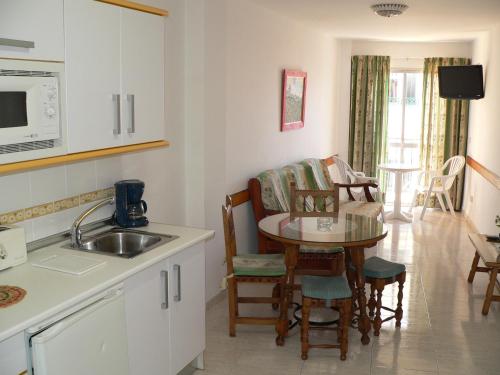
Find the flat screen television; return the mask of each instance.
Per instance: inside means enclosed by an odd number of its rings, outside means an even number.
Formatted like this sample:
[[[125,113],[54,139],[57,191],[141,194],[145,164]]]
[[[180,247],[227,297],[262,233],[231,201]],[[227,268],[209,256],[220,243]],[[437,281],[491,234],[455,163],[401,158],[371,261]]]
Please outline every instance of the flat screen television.
[[[462,99],[480,99],[484,97],[483,74],[483,70],[482,65],[469,65],[465,66],[442,66],[438,67],[439,85],[439,93],[441,98]]]

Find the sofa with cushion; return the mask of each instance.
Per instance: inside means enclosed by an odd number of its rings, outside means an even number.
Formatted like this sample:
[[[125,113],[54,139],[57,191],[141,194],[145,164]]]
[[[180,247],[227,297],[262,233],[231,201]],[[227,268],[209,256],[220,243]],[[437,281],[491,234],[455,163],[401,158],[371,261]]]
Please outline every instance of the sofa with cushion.
[[[265,217],[274,214],[289,211],[290,199],[290,183],[294,182],[299,190],[332,190],[334,181],[328,167],[333,164],[333,159],[315,159],[311,158],[279,168],[264,171],[256,177],[249,180],[248,189],[256,223]],[[347,213],[368,216],[376,218],[383,212],[383,203],[376,202],[370,192],[370,187],[377,187],[372,183],[360,183],[358,184],[339,184],[340,189],[345,189],[347,200],[340,200],[340,214]],[[279,243],[268,239],[259,233],[259,253],[273,253],[283,251],[283,246]],[[351,193],[350,188],[363,188],[366,199],[356,201]]]

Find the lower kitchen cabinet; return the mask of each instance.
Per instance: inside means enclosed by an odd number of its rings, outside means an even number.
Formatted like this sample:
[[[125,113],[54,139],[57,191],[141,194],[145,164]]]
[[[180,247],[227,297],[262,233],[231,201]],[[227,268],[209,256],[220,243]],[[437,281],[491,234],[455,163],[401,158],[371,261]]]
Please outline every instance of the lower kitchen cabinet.
[[[11,337],[4,341],[0,342],[0,375],[17,375],[23,373],[27,368],[26,350],[25,345],[24,333],[20,333],[15,336]]]
[[[170,260],[170,274],[173,280],[171,284],[173,288],[170,317],[171,337],[171,350],[172,374],[176,374],[205,350],[205,253],[202,244],[198,244],[173,256]]]
[[[170,355],[170,314],[171,310],[168,305],[169,293],[168,261],[162,261],[134,275],[126,280],[124,284],[125,306],[127,329],[130,374],[170,374],[169,370],[171,366]]]
[[[195,359],[202,356],[205,346],[205,257],[203,245],[199,244],[182,251],[175,255],[131,277],[124,282],[130,371],[130,375],[153,374],[176,374]]]

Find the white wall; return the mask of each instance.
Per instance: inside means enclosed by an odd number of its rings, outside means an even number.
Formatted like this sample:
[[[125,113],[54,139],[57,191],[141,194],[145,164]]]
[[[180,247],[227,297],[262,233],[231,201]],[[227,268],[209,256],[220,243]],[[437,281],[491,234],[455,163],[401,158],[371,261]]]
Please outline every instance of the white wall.
[[[500,128],[499,124],[500,114],[500,25],[480,37],[474,42],[473,57],[473,63],[483,64],[485,71],[485,98],[477,101],[471,101],[468,148],[467,154],[492,171],[500,176],[500,154],[498,144],[500,137]],[[465,212],[480,232],[496,234],[500,231],[494,224],[495,215],[500,215],[500,192],[479,174],[467,167],[465,203]]]
[[[213,298],[220,290],[220,283],[225,271],[221,209],[225,195],[245,189],[249,178],[268,168],[280,167],[307,157],[324,157],[330,155],[335,148],[333,117],[335,101],[334,78],[336,71],[334,67],[336,48],[330,37],[302,26],[280,15],[243,0],[213,0],[205,9],[204,29],[205,41],[198,51],[189,54],[188,66],[204,61],[204,68],[197,67],[203,76],[196,83],[188,81],[188,87],[204,82],[205,99],[196,102],[191,111],[204,111],[203,122],[204,141],[201,152],[187,156],[187,161],[193,169],[187,172],[191,175],[202,174],[203,192],[191,191],[187,197],[188,202],[197,201],[203,196],[204,206],[192,205],[187,212],[188,221],[199,219],[198,213],[204,213],[204,226],[216,230],[216,238],[206,244],[207,256],[207,299]],[[282,86],[281,75],[284,68],[305,70],[308,74],[307,101],[305,127],[300,130],[280,132],[281,94]],[[256,230],[250,205],[237,207],[235,217],[239,251],[256,251]],[[194,131],[200,127],[200,121],[188,122],[189,144],[191,138],[197,143],[200,136]],[[188,5],[188,19],[199,17]],[[205,158],[201,166],[199,153]],[[195,3],[202,0],[190,0]]]

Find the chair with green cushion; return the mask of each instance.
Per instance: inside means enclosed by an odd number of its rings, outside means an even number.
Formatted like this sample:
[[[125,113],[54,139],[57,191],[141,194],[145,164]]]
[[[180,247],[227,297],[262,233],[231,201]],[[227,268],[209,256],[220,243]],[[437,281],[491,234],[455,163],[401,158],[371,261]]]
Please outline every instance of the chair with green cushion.
[[[402,305],[403,293],[403,289],[406,276],[406,268],[404,264],[391,262],[378,257],[372,257],[365,260],[364,271],[365,281],[370,284],[371,288],[370,298],[368,302],[369,315],[372,319],[375,337],[379,335],[382,323],[396,318],[396,327],[400,327],[403,314]],[[393,283],[397,281],[399,285],[397,307],[395,310],[382,305],[382,294],[385,286]],[[382,320],[381,313],[382,308],[395,314]],[[378,292],[375,299],[375,291]]]
[[[280,254],[245,254],[237,255],[236,241],[233,214],[233,207],[230,196],[226,196],[226,205],[222,207],[225,240],[227,271],[226,277],[228,289],[229,315],[229,333],[233,338],[236,334],[236,324],[245,324],[274,325],[277,332],[284,332],[280,329],[283,324],[287,324],[286,317],[286,311],[283,303],[286,269],[284,256]],[[244,317],[239,315],[238,306],[241,303],[276,304],[280,309],[280,313],[279,317]],[[262,283],[275,284],[279,287],[276,288],[277,293],[271,297],[242,297],[238,296],[238,283]],[[284,341],[284,337],[278,336],[275,343],[282,345]]]
[[[301,356],[304,361],[308,358],[308,352],[310,348],[336,348],[340,349],[341,355],[341,360],[345,360],[347,355],[348,347],[348,329],[350,324],[351,318],[352,295],[351,290],[345,277],[341,276],[304,276],[302,279],[302,308],[301,331],[301,342],[302,352]],[[329,306],[338,308],[340,315],[340,319],[337,330],[338,338],[336,344],[309,344],[309,321],[310,311],[312,307]],[[315,329],[328,330],[333,329],[326,327],[314,327]]]

